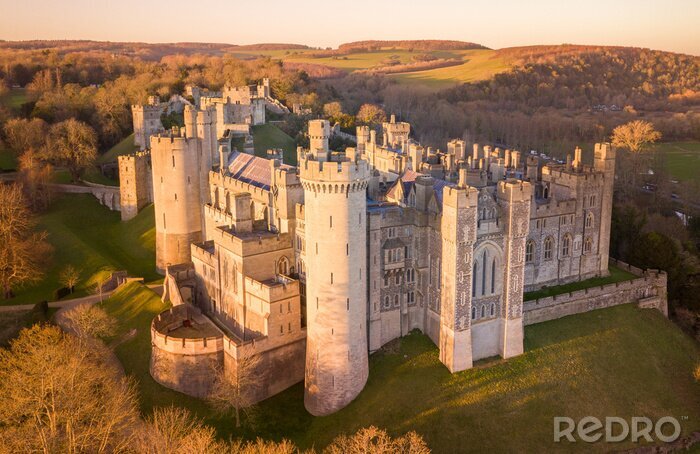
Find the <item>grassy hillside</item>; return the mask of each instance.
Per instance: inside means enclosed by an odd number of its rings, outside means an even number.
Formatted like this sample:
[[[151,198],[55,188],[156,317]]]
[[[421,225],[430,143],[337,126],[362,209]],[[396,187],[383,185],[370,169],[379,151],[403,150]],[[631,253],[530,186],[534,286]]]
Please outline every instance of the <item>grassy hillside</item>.
[[[619,306],[526,327],[525,354],[505,361],[498,359],[481,361],[471,370],[451,375],[439,361],[437,348],[425,335],[413,333],[370,357],[370,379],[360,396],[346,408],[330,416],[319,418],[312,417],[303,409],[303,386],[299,384],[259,405],[243,430],[235,431],[232,419],[215,414],[204,402],[161,387],[152,380],[148,372],[150,318],[166,307],[154,293],[138,284],[131,284],[105,303],[107,309],[121,320],[121,333],[136,327],[137,336],[116,349],[126,371],[139,381],[143,412],[149,412],[153,406],[181,405],[191,409],[216,427],[221,437],[237,436],[291,439],[303,447],[323,447],[339,433],[348,433],[369,425],[387,428],[393,435],[413,430],[422,434],[434,452],[475,451],[507,452],[516,447],[525,451],[539,451],[561,448],[582,451],[607,451],[611,446],[582,444],[557,446],[552,443],[552,419],[555,415],[572,417],[617,415],[626,418],[643,414],[653,419],[669,414],[679,418],[685,434],[700,428],[700,384],[693,379],[693,368],[700,363],[700,347],[655,310],[642,310],[632,305]],[[614,449],[632,448],[631,444],[621,444]]]
[[[132,153],[135,149],[134,138],[134,134],[132,133],[121,141],[115,145],[109,150],[103,154],[98,158],[98,163],[102,164],[116,161],[118,156],[127,154]]]
[[[463,64],[453,66],[394,74],[390,75],[403,83],[416,83],[434,88],[442,88],[459,83],[481,80],[488,78],[499,72],[505,71],[510,67],[504,58],[500,57],[495,51],[487,49],[413,51],[400,49],[379,50],[321,57],[314,57],[307,51],[302,53],[279,56],[272,56],[289,62],[318,64],[340,69],[349,73],[355,71],[363,70],[385,66],[384,62],[392,57],[402,64],[411,63],[416,56],[422,54],[428,54],[437,59],[463,59]]]
[[[669,142],[655,144],[653,148],[653,152],[661,152],[665,154],[667,170],[672,178],[681,181],[686,181],[697,178],[700,173],[700,142]]]
[[[268,123],[263,125],[254,126],[253,131],[255,155],[265,157],[268,149],[276,148],[280,148],[284,150],[284,162],[288,164],[296,164],[296,146],[294,140],[279,128],[273,124]]]
[[[132,276],[141,276],[149,280],[160,279],[154,270],[155,256],[155,232],[152,206],[146,208],[135,218],[127,222],[121,222],[119,212],[114,212],[99,204],[95,198],[88,194],[59,195],[48,211],[39,217],[39,228],[48,232],[48,239],[54,248],[51,264],[41,283],[21,289],[17,293],[16,297],[9,300],[0,300],[0,304],[9,305],[35,303],[42,300],[52,300],[54,291],[62,286],[58,282],[60,272],[69,264],[81,270],[81,281],[76,288],[75,296],[81,296],[90,292],[97,282],[109,276],[110,272],[116,270],[128,270]]]

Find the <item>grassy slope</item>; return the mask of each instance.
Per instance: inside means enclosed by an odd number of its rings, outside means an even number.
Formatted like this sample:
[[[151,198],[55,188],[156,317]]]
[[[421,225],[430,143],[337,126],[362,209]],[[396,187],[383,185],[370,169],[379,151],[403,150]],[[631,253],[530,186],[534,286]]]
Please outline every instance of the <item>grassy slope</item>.
[[[506,361],[498,359],[479,362],[474,369],[451,375],[439,361],[437,349],[426,336],[414,333],[398,341],[393,350],[371,355],[369,381],[360,396],[346,408],[328,417],[314,418],[303,409],[303,386],[299,384],[261,404],[251,425],[235,433],[232,420],[216,416],[203,402],[160,387],[149,376],[148,367],[150,339],[148,329],[151,317],[166,307],[154,293],[137,284],[131,284],[105,303],[107,309],[121,320],[121,333],[136,327],[138,335],[115,350],[127,370],[139,381],[143,411],[147,413],[154,406],[181,405],[189,408],[217,428],[220,436],[259,436],[276,439],[289,438],[303,447],[322,447],[337,435],[374,424],[396,434],[412,430],[419,432],[436,452],[451,452],[456,449],[503,452],[518,446],[521,450],[536,451],[552,448],[552,416],[581,417],[587,415],[648,416],[654,419],[664,415],[689,416],[681,422],[685,434],[700,427],[700,385],[692,378],[692,369],[700,360],[699,346],[657,312],[625,305],[526,327],[526,354]],[[588,450],[592,447],[580,443],[566,448]],[[600,452],[611,446],[597,446]]]
[[[94,196],[83,194],[58,196],[47,213],[39,217],[39,228],[47,231],[54,250],[52,262],[41,283],[19,290],[16,297],[10,300],[0,302],[0,304],[24,304],[53,299],[53,291],[61,286],[58,282],[60,272],[68,263],[82,270],[80,283],[74,296],[79,296],[89,293],[97,281],[108,276],[111,271],[125,269],[133,276],[141,276],[151,281],[160,277],[154,272],[155,252],[155,233],[152,206],[145,209],[133,220],[126,222],[121,222],[119,213],[110,211],[98,203]]]
[[[275,148],[282,148],[284,151],[284,162],[288,164],[292,164],[296,163],[296,146],[294,140],[275,125],[269,124],[254,126],[253,131],[255,155],[265,157],[268,149]]]
[[[230,420],[225,421],[217,417],[211,410],[204,401],[193,398],[161,386],[152,379],[149,372],[150,351],[151,347],[150,334],[150,324],[154,316],[168,308],[170,304],[162,302],[160,297],[154,292],[139,283],[132,283],[120,288],[110,299],[104,301],[103,306],[108,312],[119,320],[119,325],[115,338],[119,338],[132,329],[136,329],[137,335],[117,346],[115,352],[123,365],[126,373],[134,377],[138,382],[142,413],[149,414],[152,408],[174,405],[186,407],[202,418],[208,423],[218,427],[220,435],[227,436],[226,428],[230,428]]]
[[[391,76],[403,83],[415,83],[425,85],[435,89],[443,88],[460,83],[470,82],[487,79],[500,72],[505,71],[511,67],[501,58],[496,57],[495,52],[491,50],[478,50],[459,51],[465,61],[462,65],[419,71],[409,72],[392,75]]]
[[[558,286],[544,288],[537,291],[529,292],[525,293],[524,298],[527,301],[571,292],[588,288],[601,286],[605,285],[629,280],[637,278],[634,274],[613,266],[609,266],[610,275],[606,277],[598,277],[578,282],[574,282]]]
[[[102,164],[116,161],[118,156],[131,153],[135,150],[134,139],[134,135],[133,133],[115,145],[109,150],[103,154],[98,158],[98,163]]]
[[[665,143],[659,143],[654,145],[653,151],[666,153],[666,166],[672,178],[681,181],[686,181],[696,178],[700,172],[700,142],[669,142]]]

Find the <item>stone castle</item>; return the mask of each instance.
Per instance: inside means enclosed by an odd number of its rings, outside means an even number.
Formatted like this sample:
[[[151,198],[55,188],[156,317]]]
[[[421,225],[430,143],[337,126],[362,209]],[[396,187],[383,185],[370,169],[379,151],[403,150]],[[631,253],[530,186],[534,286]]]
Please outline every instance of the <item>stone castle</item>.
[[[476,360],[497,355],[506,358],[523,353],[523,292],[607,274],[615,153],[608,143],[596,144],[592,166],[583,163],[580,148],[565,162],[454,140],[448,143],[446,152],[422,146],[410,137],[410,125],[393,119],[383,124],[381,142],[369,127],[357,127],[356,146],[341,152],[329,150],[330,124],[326,119],[308,122],[309,149],[297,149],[297,166],[282,162],[281,156],[259,157],[234,149],[230,133],[222,133],[218,112],[201,99],[197,106],[185,106],[185,128],[150,134],[151,181],[125,173],[133,212],[143,206],[150,193],[155,206],[157,268],[166,274],[166,294],[175,306],[152,321],[152,374],[159,383],[195,396],[205,397],[212,385],[215,368],[234,374],[243,358],[258,354],[257,385],[249,391],[256,402],[304,380],[306,409],[314,415],[329,415],[353,401],[368,379],[368,354],[417,328],[439,347],[440,359],[452,373],[470,368]]]

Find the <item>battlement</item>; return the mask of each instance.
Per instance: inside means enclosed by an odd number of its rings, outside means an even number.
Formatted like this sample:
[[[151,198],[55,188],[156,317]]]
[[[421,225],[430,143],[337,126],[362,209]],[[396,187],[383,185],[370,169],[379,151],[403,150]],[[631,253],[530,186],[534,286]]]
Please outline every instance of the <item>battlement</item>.
[[[509,179],[505,181],[499,181],[497,189],[498,197],[512,202],[529,201],[532,193],[532,185],[528,182],[515,179]]]
[[[299,295],[299,281],[279,274],[273,278],[263,281],[259,281],[247,276],[245,278],[245,286],[246,292],[256,297],[265,302],[270,303],[285,299],[294,297]],[[262,312],[270,313],[269,308]]]
[[[276,251],[283,249],[292,247],[292,241],[289,233],[277,233],[266,231],[236,232],[227,227],[218,227],[214,232],[212,236],[216,243],[242,257],[257,254]]]
[[[457,208],[476,207],[478,204],[478,191],[476,188],[469,186],[463,187],[447,185],[443,189],[443,206],[449,206]]]
[[[181,304],[162,312],[153,319],[151,325],[151,339],[154,346],[162,351],[174,354],[189,355],[215,353],[223,350],[224,334],[213,325],[201,312],[198,308],[185,304]],[[195,337],[180,334],[179,328],[186,326],[196,326],[195,330],[202,332],[203,336]]]
[[[369,169],[369,164],[364,160],[359,160],[355,162],[347,160],[338,162],[336,161],[319,161],[311,159],[308,156],[302,160],[299,167],[301,180],[306,180],[310,182],[348,183],[361,182],[367,180],[370,174]]]
[[[121,155],[117,158],[120,163],[123,162],[127,163],[129,162],[133,162],[140,159],[149,158],[151,153],[150,150],[144,150],[142,151],[137,151],[133,153],[125,155]]]

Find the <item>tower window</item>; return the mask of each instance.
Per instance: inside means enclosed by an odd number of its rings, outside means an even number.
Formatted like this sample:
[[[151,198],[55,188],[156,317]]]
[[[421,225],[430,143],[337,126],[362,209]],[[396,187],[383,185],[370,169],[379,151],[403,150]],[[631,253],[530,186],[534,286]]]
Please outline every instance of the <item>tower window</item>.
[[[533,261],[534,255],[534,245],[535,247],[534,241],[530,240],[529,240],[526,245],[526,249],[525,258],[526,263],[530,263]]]
[[[174,169],[175,165],[175,158],[176,157],[172,156],[172,166]]]

